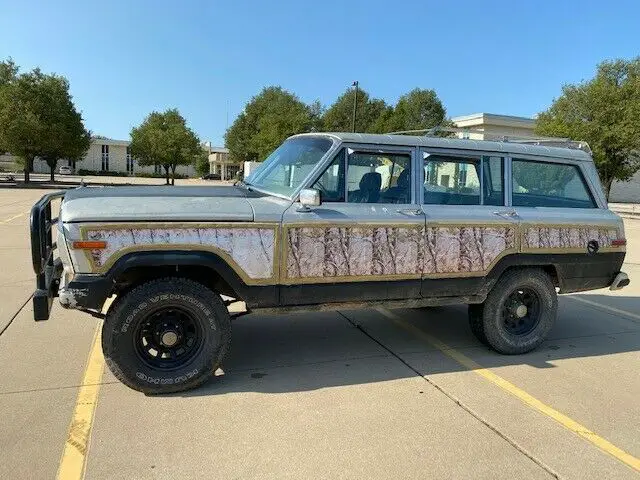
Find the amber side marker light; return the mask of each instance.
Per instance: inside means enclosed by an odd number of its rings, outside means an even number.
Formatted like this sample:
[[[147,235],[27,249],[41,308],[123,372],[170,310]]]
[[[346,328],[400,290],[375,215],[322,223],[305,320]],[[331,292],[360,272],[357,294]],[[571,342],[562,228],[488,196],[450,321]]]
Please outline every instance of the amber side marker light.
[[[616,240],[612,240],[611,245],[615,247],[624,246],[626,246],[627,242],[626,239],[614,239]]]
[[[73,249],[88,249],[92,250],[99,249],[105,249],[107,245],[106,241],[73,241]]]

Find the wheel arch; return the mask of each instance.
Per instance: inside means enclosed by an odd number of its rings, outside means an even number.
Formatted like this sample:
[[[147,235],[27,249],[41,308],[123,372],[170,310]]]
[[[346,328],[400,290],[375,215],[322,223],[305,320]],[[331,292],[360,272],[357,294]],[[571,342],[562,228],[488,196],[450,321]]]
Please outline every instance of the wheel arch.
[[[563,280],[562,269],[566,259],[562,259],[562,255],[518,254],[513,254],[505,257],[498,262],[489,273],[488,277],[491,287],[502,276],[509,271],[526,268],[538,268],[545,272],[551,279],[554,285],[562,290],[563,286]]]
[[[221,257],[212,252],[206,251],[164,251],[155,251],[132,252],[118,259],[105,275],[112,286],[112,293],[121,294],[146,281],[164,276],[183,277],[190,278],[199,282],[218,293],[243,300],[249,304],[257,304],[261,306],[277,300],[276,285],[247,285],[234,269]]]

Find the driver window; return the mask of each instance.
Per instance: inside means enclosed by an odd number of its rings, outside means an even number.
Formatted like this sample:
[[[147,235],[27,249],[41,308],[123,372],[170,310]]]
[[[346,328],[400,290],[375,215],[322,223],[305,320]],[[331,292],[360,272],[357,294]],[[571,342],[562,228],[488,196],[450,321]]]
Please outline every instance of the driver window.
[[[345,181],[347,186],[347,203],[385,203],[406,204],[411,203],[411,189],[412,179],[410,154],[355,152],[348,155],[347,175],[345,175],[345,150],[341,149],[332,162],[312,187],[320,192],[322,202],[345,202]]]
[[[353,152],[348,157],[347,180],[347,203],[387,203],[404,204],[411,203],[411,154],[403,154],[378,152],[374,153],[364,152]]]

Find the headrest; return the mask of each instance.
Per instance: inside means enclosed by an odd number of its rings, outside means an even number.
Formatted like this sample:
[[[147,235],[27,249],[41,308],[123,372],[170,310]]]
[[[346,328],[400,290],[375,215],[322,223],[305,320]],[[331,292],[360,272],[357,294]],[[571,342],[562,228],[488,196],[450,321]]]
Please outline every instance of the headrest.
[[[400,174],[397,181],[397,187],[402,188],[409,188],[410,186],[410,169],[404,169]]]
[[[379,191],[381,187],[382,182],[382,178],[380,173],[376,172],[369,172],[364,174],[361,179],[359,184],[360,190]]]

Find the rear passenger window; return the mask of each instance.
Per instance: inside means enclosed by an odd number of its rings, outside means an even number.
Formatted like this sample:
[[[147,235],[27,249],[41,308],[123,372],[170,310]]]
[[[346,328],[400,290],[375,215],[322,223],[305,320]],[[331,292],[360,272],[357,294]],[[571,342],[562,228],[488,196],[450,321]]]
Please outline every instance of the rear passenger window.
[[[471,158],[457,158],[430,155],[425,164],[424,197],[424,203],[429,204],[472,205],[480,205],[479,161]]]
[[[543,207],[590,208],[595,208],[596,205],[577,166],[566,164],[513,159],[512,164],[512,204],[516,206]]]
[[[504,205],[503,174],[503,161],[501,157],[480,156],[476,157],[462,157],[439,155],[427,155],[424,162],[424,204],[456,205]],[[484,176],[481,183],[481,164]]]

